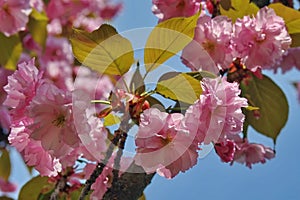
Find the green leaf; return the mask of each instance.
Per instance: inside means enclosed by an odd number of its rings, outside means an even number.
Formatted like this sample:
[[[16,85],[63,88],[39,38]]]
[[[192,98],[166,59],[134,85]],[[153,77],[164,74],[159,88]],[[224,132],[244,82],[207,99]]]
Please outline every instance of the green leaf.
[[[1,195],[0,200],[14,200],[14,199],[6,196],[2,196]]]
[[[185,74],[173,72],[165,74],[161,77],[159,81],[155,90],[158,93],[162,95],[167,98],[180,101],[187,103],[192,104],[197,100],[202,92],[202,89],[199,80],[196,79],[186,74]]]
[[[7,37],[2,33],[0,31],[0,65],[4,66],[6,69],[15,70],[18,61],[22,51],[22,44],[18,35],[13,35],[9,37]]]
[[[279,3],[275,3],[268,6],[273,9],[275,9],[274,10],[278,16],[282,17],[284,19],[288,32],[292,38],[292,47],[296,47],[300,46],[300,12],[294,9],[283,5],[284,4]]]
[[[190,72],[184,73],[191,76],[196,79],[200,81],[201,80],[204,78],[211,78],[213,79],[218,77],[214,74],[210,72],[206,71],[199,71],[194,72]]]
[[[138,200],[146,200],[146,199],[144,192],[141,197],[140,196]]]
[[[247,2],[239,0],[231,0],[231,5],[230,9],[226,8],[224,9],[221,5],[220,10],[221,14],[227,16],[232,19],[233,23],[234,22],[238,19],[236,18],[242,18],[245,16],[250,15],[250,16],[257,13],[259,9],[253,2]]]
[[[290,34],[291,38],[292,38],[292,42],[291,47],[299,47],[300,45],[300,33],[296,33],[298,34]]]
[[[157,99],[151,96],[148,96],[144,99],[147,100],[149,103],[151,108],[156,108],[160,110],[161,112],[165,112],[165,109],[163,104]]]
[[[191,42],[194,36],[194,32],[198,18],[200,13],[195,15],[188,18],[178,17],[180,18],[174,18],[164,21],[156,26],[152,31],[146,43],[144,54],[144,62],[146,66],[146,71],[148,72],[153,70],[180,51],[190,42]]]
[[[244,109],[246,116],[247,121],[255,130],[264,135],[271,138],[276,142],[276,138],[280,133],[281,130],[285,125],[288,118],[288,112],[289,108],[287,100],[282,90],[269,78],[265,76],[261,79],[254,76],[249,82],[246,86],[243,82],[241,85],[242,92],[242,96],[246,97],[251,106],[259,107],[259,110],[250,111],[246,109]]]
[[[110,126],[118,124],[121,122],[121,119],[117,116],[111,113],[107,115],[104,119],[104,126]]]
[[[135,94],[143,94],[141,93],[145,92],[145,85],[142,77],[140,72],[139,63],[138,65],[130,83],[130,90]]]
[[[47,29],[48,19],[46,15],[46,13],[41,13],[33,9],[33,11],[31,12],[28,24],[29,31],[31,34],[34,41],[42,47],[44,48],[46,43],[47,33]]]
[[[257,110],[259,110],[259,107],[249,106],[244,109],[246,109],[250,111]]]
[[[273,9],[276,13],[279,16],[283,18],[286,24],[290,23],[294,21],[296,21],[300,19],[300,12],[292,8],[286,6],[281,3],[273,3],[268,6],[268,7]]]
[[[115,28],[107,24],[102,24],[100,28],[90,33],[81,30],[75,29],[73,34],[71,38],[71,42],[74,55],[78,61],[87,66],[103,74],[118,75],[122,75],[126,73],[134,62],[134,57],[133,48],[130,41],[118,34]]]
[[[4,179],[6,181],[8,181],[11,171],[11,165],[10,156],[9,152],[5,149],[2,149],[1,153],[0,162],[0,177]]]
[[[40,195],[43,191],[46,188],[50,190],[52,190],[48,188],[54,188],[54,184],[53,187],[48,181],[49,178],[47,177],[36,176],[30,180],[22,187],[18,197],[19,200],[38,199]]]
[[[230,9],[234,9],[232,6],[231,0],[221,0],[219,3],[224,10],[228,11]]]

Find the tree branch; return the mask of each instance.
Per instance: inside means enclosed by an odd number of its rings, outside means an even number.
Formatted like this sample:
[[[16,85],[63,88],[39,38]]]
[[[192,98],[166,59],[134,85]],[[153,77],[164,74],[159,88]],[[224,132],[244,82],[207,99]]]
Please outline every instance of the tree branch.
[[[58,198],[59,193],[64,190],[66,186],[67,178],[66,176],[62,176],[57,183],[55,189],[52,193],[50,197],[50,200],[57,200]]]
[[[91,188],[91,186],[96,180],[102,172],[108,161],[112,155],[114,147],[116,146],[121,136],[120,133],[121,132],[117,130],[116,132],[115,130],[115,136],[110,144],[105,157],[103,161],[98,163],[95,169],[88,180],[87,180],[85,185],[81,192],[79,199],[80,200],[84,200],[85,196],[87,196]]]
[[[150,174],[146,174],[142,167],[139,166],[133,163],[132,163],[128,169],[127,172],[123,173],[119,179],[115,182],[112,184],[111,188],[108,189],[103,198],[103,200],[136,200],[140,197],[142,196],[143,192],[147,186],[151,183],[152,178],[154,177],[155,173]]]

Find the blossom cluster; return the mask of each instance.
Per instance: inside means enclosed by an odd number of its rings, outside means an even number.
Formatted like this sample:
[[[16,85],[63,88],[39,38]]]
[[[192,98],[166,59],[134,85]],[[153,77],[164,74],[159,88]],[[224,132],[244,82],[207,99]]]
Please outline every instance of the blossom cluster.
[[[57,35],[63,33],[64,29],[69,29],[73,26],[77,28],[83,28],[89,31],[92,31],[99,27],[104,21],[112,18],[119,12],[122,7],[122,3],[116,4],[109,4],[109,1],[103,0],[81,0],[77,1],[71,0],[51,0],[46,4],[41,0],[0,0],[0,32],[4,33],[6,36],[10,36],[19,32],[26,30],[26,26],[29,20],[29,16],[33,9],[37,10],[39,12],[45,11],[49,19],[48,30],[49,34]]]
[[[41,0],[0,0],[0,31],[6,38],[19,37],[22,43],[23,51],[18,62],[18,67],[16,71],[0,68],[0,83],[1,87],[0,96],[1,105],[0,110],[1,114],[0,123],[3,137],[7,137],[8,142],[19,151],[27,165],[33,167],[43,176],[58,177],[70,167],[74,167],[77,159],[83,157],[88,160],[98,162],[102,159],[106,150],[107,132],[102,123],[94,114],[96,112],[89,103],[91,99],[107,99],[112,87],[110,79],[104,76],[101,78],[98,73],[94,72],[87,68],[80,67],[75,64],[70,43],[67,37],[73,27],[83,29],[90,32],[98,28],[105,20],[109,20],[116,16],[122,7],[122,3],[111,3],[105,0],[82,0],[78,1],[70,0],[51,0],[46,2]],[[44,15],[48,22],[45,47],[35,41],[29,27],[29,22],[34,12]],[[7,192],[12,192],[16,190],[16,185],[6,180],[0,179],[0,191]],[[74,119],[74,113],[81,111],[80,123]],[[89,142],[82,142],[80,138],[88,138]],[[73,78],[77,76],[77,85]],[[81,84],[89,79],[88,84]],[[2,143],[2,135],[0,145],[7,145]],[[98,179],[104,181],[106,177]],[[85,145],[89,145],[87,150]],[[76,104],[72,103],[76,100]]]
[[[283,62],[283,57],[287,51],[291,43],[291,38],[288,33],[283,19],[275,14],[274,10],[266,7],[260,9],[256,16],[252,18],[249,16],[239,19],[233,24],[230,19],[225,16],[218,16],[212,19],[208,16],[204,16],[199,18],[195,34],[194,41],[187,46],[183,51],[182,58],[184,63],[193,70],[206,70],[214,72],[214,73],[221,69],[227,69],[234,58],[241,58],[242,61],[248,69],[254,72],[260,69],[271,69],[275,71],[279,68],[283,68],[283,71],[290,67],[290,65],[278,64]],[[210,56],[203,55],[203,48]],[[291,56],[297,54],[291,53]]]
[[[249,105],[248,99],[242,97],[239,81],[231,81],[219,74],[220,70],[227,70],[235,59],[244,64],[250,73],[255,72],[259,74],[261,69],[271,69],[275,71],[281,68],[283,72],[299,66],[299,48],[290,48],[291,40],[282,18],[276,15],[274,11],[266,7],[260,9],[256,16],[246,16],[233,23],[228,17],[222,16],[211,17],[205,13],[205,8],[211,12],[211,1],[193,0],[153,0],[152,12],[158,17],[160,22],[176,17],[189,17],[202,10],[196,26],[194,40],[183,49],[181,58],[183,63],[193,71],[207,70],[213,73],[214,78],[203,78],[197,82],[202,91],[195,102],[188,105],[182,113],[152,107],[146,98],[153,93],[146,91],[141,94],[128,90],[127,82],[120,76],[107,76],[80,65],[74,58],[68,37],[72,28],[84,29],[87,33],[95,30],[106,20],[111,19],[122,9],[122,4],[112,4],[105,0],[51,0],[47,2],[40,0],[0,0],[0,32],[6,37],[20,35],[23,49],[15,71],[0,68],[0,117],[1,128],[8,141],[22,156],[26,164],[33,167],[43,176],[48,176],[55,184],[61,177],[66,176],[71,190],[81,188],[82,181],[90,178],[98,164],[104,162],[103,170],[91,186],[92,191],[91,199],[101,199],[116,178],[114,169],[118,168],[117,178],[133,163],[142,167],[146,173],[156,173],[169,179],[188,170],[197,164],[202,145],[213,144],[216,153],[223,162],[232,164],[236,162],[244,164],[250,168],[257,163],[264,163],[275,156],[274,150],[261,144],[252,143],[241,136],[245,119],[244,111]],[[119,157],[116,148],[110,146],[118,134],[127,131],[123,129],[126,122],[126,127],[138,126],[135,138],[136,153],[133,158]],[[48,19],[45,47],[37,42],[29,30],[28,23],[33,12],[44,13]],[[121,121],[117,131],[105,124],[104,118],[110,114]],[[15,185],[0,177],[0,191],[11,192],[16,189]],[[79,160],[86,165],[81,169],[77,169]],[[93,105],[93,100],[101,102]],[[124,147],[119,142],[119,150]],[[131,76],[129,71],[125,79]],[[115,166],[118,159],[120,166]],[[120,78],[122,83],[116,84]],[[298,89],[300,95],[300,83]]]

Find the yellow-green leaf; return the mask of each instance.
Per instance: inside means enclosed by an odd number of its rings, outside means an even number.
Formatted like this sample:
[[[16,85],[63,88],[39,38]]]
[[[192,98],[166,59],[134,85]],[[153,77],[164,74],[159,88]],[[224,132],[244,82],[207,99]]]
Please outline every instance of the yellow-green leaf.
[[[28,24],[29,31],[31,34],[34,41],[42,47],[44,48],[45,46],[47,35],[47,29],[48,19],[46,15],[46,13],[41,13],[33,9],[33,11],[31,12]]]
[[[130,41],[118,34],[115,28],[107,24],[103,24],[100,28],[90,33],[80,30],[74,29],[74,32],[71,38],[71,42],[74,55],[78,61],[84,65],[89,67],[103,74],[118,75],[122,75],[126,73],[134,62],[134,57],[133,48]]]
[[[270,4],[268,7],[273,9],[276,13],[276,14],[284,19],[285,23],[289,23],[294,21],[300,19],[300,12],[292,8],[286,6],[281,3],[273,3],[274,4]]]
[[[14,199],[6,196],[2,196],[1,195],[0,200],[14,200]]]
[[[289,34],[291,35],[292,39],[292,47],[296,47],[300,46],[300,12],[296,10],[286,6],[280,3],[275,3],[268,6],[273,9],[275,9],[274,10],[278,16],[282,17],[284,20]]]
[[[184,74],[178,73],[178,74],[174,76],[170,73],[170,78],[165,78],[168,76],[163,76],[164,78],[159,81],[155,90],[158,93],[164,96],[164,97],[183,102],[187,103],[192,104],[197,100],[202,92],[202,89],[199,80],[196,79],[186,74]]]
[[[140,196],[138,200],[146,200],[146,199],[144,192],[141,197]]]
[[[233,22],[235,22],[237,18],[243,18],[243,16],[252,15],[256,14],[258,12],[259,8],[252,2],[241,0],[231,0],[231,8],[229,9],[224,9],[221,5],[220,10],[221,14],[226,16],[232,19]]]
[[[37,176],[29,180],[21,189],[18,198],[19,200],[38,199],[38,198],[42,192],[42,191],[44,188],[48,188],[51,186],[48,182],[48,179],[50,178],[46,177]],[[54,184],[53,187],[54,189]],[[49,189],[48,191],[50,191]]]
[[[244,109],[250,110],[248,111],[259,110],[259,107],[249,106],[248,106]]]
[[[2,33],[0,31],[0,65],[4,66],[6,69],[15,70],[18,61],[22,51],[22,45],[20,39],[18,35],[13,35],[9,37],[7,37]]]
[[[244,109],[246,116],[247,121],[255,130],[264,135],[271,138],[276,142],[276,139],[282,129],[285,125],[288,118],[288,113],[289,109],[287,100],[282,90],[269,78],[265,75],[261,80],[253,75],[253,79],[249,81],[248,85],[241,84],[242,92],[242,96],[246,97],[251,105],[252,106],[259,107],[259,110],[249,111],[251,110]]]
[[[117,124],[119,124],[121,121],[119,117],[111,113],[107,115],[104,119],[104,126],[111,126]]]
[[[165,108],[163,104],[157,99],[151,96],[147,96],[145,100],[147,100],[149,103],[151,108],[156,108],[160,110],[161,112],[165,112]]]
[[[232,8],[233,8],[232,5],[231,0],[221,0],[219,3],[223,9],[227,11]]]
[[[208,71],[201,71],[197,72],[197,71],[195,72],[188,72],[185,74],[189,75],[198,80],[202,80],[204,78],[211,78],[213,79],[218,77],[214,74]]]
[[[145,92],[145,86],[144,81],[140,72],[139,65],[138,63],[138,65],[135,72],[132,77],[132,79],[130,83],[130,89],[132,93],[137,94],[143,94],[141,93]]]
[[[298,34],[290,34],[291,38],[292,38],[292,42],[291,47],[299,47],[300,45],[300,33],[296,33]]]
[[[0,162],[0,177],[4,179],[6,181],[8,181],[11,171],[11,164],[9,152],[5,149],[2,149],[1,153]]]
[[[190,42],[191,42],[194,36],[194,32],[198,18],[199,18],[199,13],[195,15],[188,18],[178,17],[180,18],[174,18],[170,19],[158,24],[152,31],[146,43],[144,54],[144,64],[145,62],[147,72],[148,72],[153,70],[180,51]]]

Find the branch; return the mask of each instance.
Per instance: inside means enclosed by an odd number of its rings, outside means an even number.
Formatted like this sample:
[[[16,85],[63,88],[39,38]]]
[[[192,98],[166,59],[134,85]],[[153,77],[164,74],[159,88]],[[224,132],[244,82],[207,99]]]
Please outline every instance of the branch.
[[[67,178],[66,176],[62,176],[57,183],[55,189],[52,193],[50,197],[50,200],[57,200],[58,198],[59,193],[64,190],[66,186]]]
[[[80,200],[84,200],[85,196],[87,196],[91,188],[91,186],[96,180],[102,172],[107,163],[111,156],[114,148],[118,142],[121,136],[120,133],[120,131],[115,131],[115,136],[109,146],[108,150],[104,159],[103,162],[99,162],[88,180],[87,180],[85,185],[81,192],[79,199]]]
[[[103,198],[103,200],[136,200],[140,197],[142,196],[143,192],[147,186],[151,183],[152,178],[154,177],[155,173],[150,174],[146,174],[144,170],[139,166],[132,163],[128,169],[127,172],[123,173],[119,179],[115,182],[113,182],[111,188],[108,189]]]

